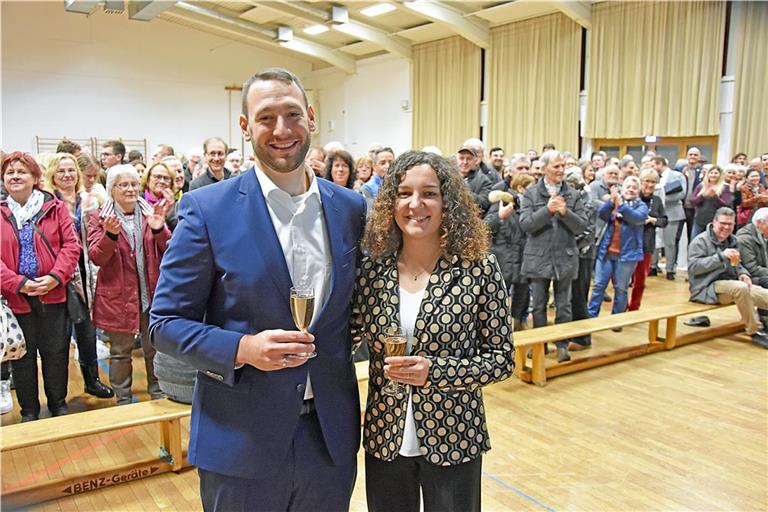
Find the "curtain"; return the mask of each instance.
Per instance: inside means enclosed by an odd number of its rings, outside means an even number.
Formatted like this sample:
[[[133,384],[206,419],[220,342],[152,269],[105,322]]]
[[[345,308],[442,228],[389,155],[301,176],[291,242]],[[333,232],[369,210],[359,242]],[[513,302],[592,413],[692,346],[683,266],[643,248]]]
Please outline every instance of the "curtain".
[[[486,140],[490,145],[504,147],[507,153],[524,152],[530,148],[540,149],[545,143],[553,143],[558,150],[577,153],[579,140],[579,99],[581,48],[581,27],[563,14],[553,14],[493,28],[490,35],[490,45],[487,55],[489,83],[488,92],[488,133]]]
[[[428,145],[437,146],[446,156],[455,152],[467,138],[479,136],[480,127],[481,71],[481,49],[459,36],[418,45],[414,45],[412,54],[413,68],[412,87],[413,109],[413,149],[419,149]]]
[[[592,138],[624,138],[648,135],[677,136],[714,135],[719,133],[719,102],[725,28],[725,1],[693,1],[689,2],[604,2],[593,5],[590,36],[587,108],[585,136]]]
[[[768,2],[743,2],[737,6],[743,10],[743,16],[739,21],[737,33],[734,38],[736,42],[736,64],[734,89],[732,155],[741,151],[752,157],[757,157],[768,150]]]

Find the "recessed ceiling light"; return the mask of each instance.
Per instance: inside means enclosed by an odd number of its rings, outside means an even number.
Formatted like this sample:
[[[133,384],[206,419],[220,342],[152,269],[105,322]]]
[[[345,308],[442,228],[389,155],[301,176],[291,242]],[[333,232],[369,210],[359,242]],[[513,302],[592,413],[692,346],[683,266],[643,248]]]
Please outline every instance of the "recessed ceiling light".
[[[327,26],[320,24],[316,24],[303,29],[303,32],[310,35],[317,35],[328,31],[329,30]]]
[[[361,10],[360,12],[365,16],[372,17],[396,10],[396,6],[388,3],[380,3]]]

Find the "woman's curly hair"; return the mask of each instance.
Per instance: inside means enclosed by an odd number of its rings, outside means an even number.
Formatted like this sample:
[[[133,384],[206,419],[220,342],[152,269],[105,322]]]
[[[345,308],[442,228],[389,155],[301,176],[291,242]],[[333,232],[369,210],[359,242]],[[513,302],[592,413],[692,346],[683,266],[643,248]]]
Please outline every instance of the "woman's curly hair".
[[[396,253],[402,247],[402,232],[395,222],[394,213],[398,188],[408,170],[416,166],[424,164],[428,165],[435,171],[439,181],[443,204],[443,216],[440,228],[440,242],[443,256],[448,258],[455,256],[464,261],[478,261],[487,255],[489,243],[489,230],[480,217],[480,212],[458,170],[446,159],[432,153],[416,151],[409,151],[396,158],[384,178],[368,219],[362,243],[372,259],[377,260]]]

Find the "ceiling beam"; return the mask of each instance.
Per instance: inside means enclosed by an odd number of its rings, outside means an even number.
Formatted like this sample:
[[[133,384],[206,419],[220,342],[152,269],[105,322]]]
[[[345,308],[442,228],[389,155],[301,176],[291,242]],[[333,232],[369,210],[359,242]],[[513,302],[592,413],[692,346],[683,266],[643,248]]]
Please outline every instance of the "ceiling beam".
[[[591,6],[587,5],[580,1],[564,1],[562,0],[553,2],[553,6],[560,10],[565,15],[584,28],[590,30],[591,28]]]
[[[100,2],[97,0],[65,0],[64,5],[67,12],[83,14],[90,15],[95,9]]]
[[[249,34],[261,36],[257,38],[274,46],[278,46],[320,59],[350,74],[354,74],[356,70],[356,63],[354,59],[343,55],[328,47],[296,37],[291,42],[277,43],[277,31],[256,24],[226,15],[214,10],[182,1],[178,1],[175,6],[174,11],[180,9],[213,19],[243,29],[247,34],[239,33],[244,36]]]
[[[334,24],[329,25],[332,29],[375,44],[389,52],[407,59],[411,59],[411,44],[404,39],[396,36],[392,36],[379,29],[360,21],[350,18],[349,22],[340,25]],[[258,2],[268,6],[289,12],[311,23],[327,24],[330,20],[330,12],[318,9],[304,2],[299,2],[288,0],[280,0],[269,2]]]
[[[414,1],[403,1],[402,5],[422,16],[435,22],[443,24],[451,28],[454,32],[480,47],[487,49],[489,46],[489,32],[487,23],[467,18],[464,13],[453,8],[438,0],[416,0]]]
[[[173,1],[162,0],[148,1],[139,1],[133,0],[128,5],[129,18],[132,20],[149,21],[171,7],[177,2]]]

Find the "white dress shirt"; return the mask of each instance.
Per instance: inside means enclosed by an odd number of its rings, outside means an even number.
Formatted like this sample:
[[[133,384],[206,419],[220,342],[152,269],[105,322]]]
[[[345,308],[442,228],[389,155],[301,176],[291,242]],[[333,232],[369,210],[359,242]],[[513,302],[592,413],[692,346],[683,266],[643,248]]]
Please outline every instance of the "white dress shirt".
[[[313,286],[315,295],[314,310],[312,320],[313,324],[329,292],[332,263],[329,239],[326,228],[318,184],[313,172],[305,166],[310,185],[306,193],[296,196],[292,196],[278,187],[257,165],[254,169],[266,201],[267,207],[283,252],[289,273],[294,286],[304,287]],[[313,397],[309,374],[304,398],[308,399]]]

